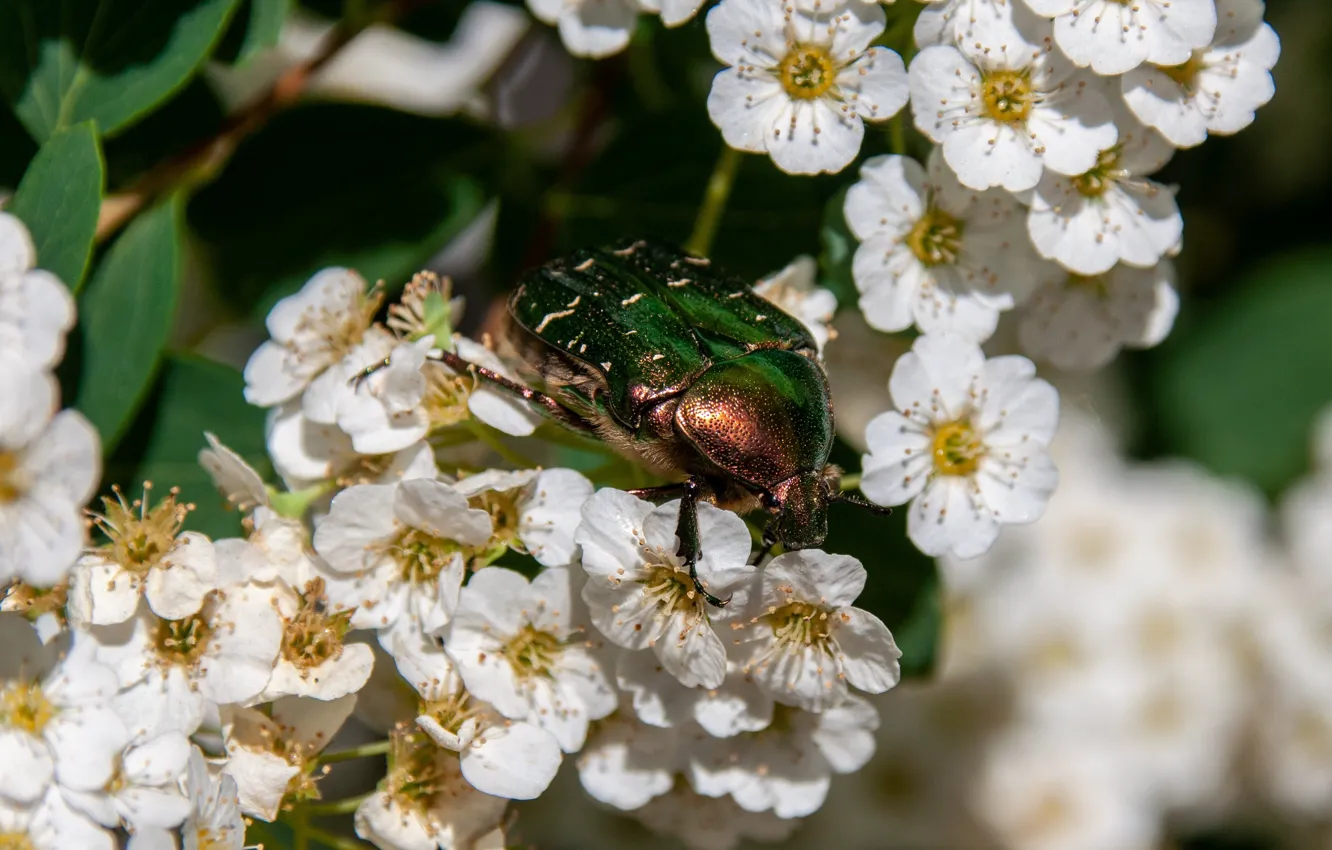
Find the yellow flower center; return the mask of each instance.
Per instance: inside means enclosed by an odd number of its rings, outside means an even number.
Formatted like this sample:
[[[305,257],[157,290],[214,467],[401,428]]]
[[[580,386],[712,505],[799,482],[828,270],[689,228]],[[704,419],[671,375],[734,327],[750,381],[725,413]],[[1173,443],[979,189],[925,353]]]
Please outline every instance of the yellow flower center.
[[[152,487],[151,481],[143,484],[143,498],[128,502],[119,487],[113,487],[115,499],[103,498],[104,514],[93,514],[95,525],[109,541],[99,549],[108,558],[126,570],[141,575],[158,565],[165,554],[170,551],[188,513],[194,509],[194,504],[177,504],[178,488],[172,488],[165,499],[151,510],[147,506]]]
[[[927,267],[956,263],[962,242],[963,224],[952,216],[932,204],[915,224],[906,237],[906,243],[917,259]]]
[[[1025,121],[1030,115],[1035,99],[1031,84],[1030,70],[997,70],[983,74],[982,82],[982,102],[986,116],[995,121],[1007,124],[1015,124]]]
[[[827,611],[817,606],[802,602],[793,602],[769,611],[763,618],[772,628],[775,640],[784,649],[793,646],[806,647],[817,646],[821,648],[827,645],[831,632]]]
[[[834,84],[836,76],[836,67],[828,50],[820,46],[808,45],[797,45],[787,52],[779,64],[778,71],[780,81],[788,96],[800,100],[812,100],[823,96]]]
[[[1122,174],[1119,163],[1122,148],[1118,145],[1100,152],[1095,166],[1083,174],[1071,179],[1076,190],[1084,197],[1093,198],[1102,196],[1119,178]]]
[[[19,612],[32,623],[45,614],[54,614],[62,625],[66,622],[65,615],[68,587],[67,581],[50,588],[38,588],[19,582],[10,585],[0,600],[0,610]]]
[[[485,491],[469,499],[469,506],[474,509],[485,510],[491,517],[493,530],[490,541],[492,545],[523,550],[518,535],[521,513],[518,504],[521,488],[516,488],[508,491]]]
[[[1196,78],[1205,66],[1203,51],[1195,51],[1186,62],[1173,66],[1156,66],[1158,70],[1175,82],[1190,93],[1196,89]]]
[[[940,426],[935,430],[933,438],[933,453],[935,469],[939,474],[954,476],[970,475],[974,473],[985,454],[985,447],[968,419],[960,419]]]
[[[503,655],[520,678],[550,677],[559,654],[563,651],[564,643],[552,633],[537,629],[528,623],[510,640],[504,645]]]
[[[639,580],[646,597],[655,604],[660,615],[669,616],[679,613],[685,616],[687,630],[701,621],[707,621],[707,609],[705,599],[697,592],[686,568],[676,565],[663,553],[658,553],[661,560],[645,564],[646,577]]]
[[[421,530],[403,526],[399,533],[385,545],[385,550],[399,563],[402,580],[417,584],[428,584],[438,578],[456,554],[465,553],[464,547],[455,541],[433,536]]]
[[[0,453],[0,505],[16,502],[25,494],[28,484],[27,477],[24,473],[18,452],[3,449]]]
[[[475,379],[469,376],[453,374],[444,367],[436,364],[432,367],[428,362],[425,372],[427,384],[421,404],[431,428],[442,428],[465,421],[471,416],[467,405]]]
[[[447,787],[448,779],[446,761],[440,757],[442,750],[426,735],[418,730],[414,723],[402,723],[390,733],[389,770],[380,787],[402,805],[424,811],[429,809],[435,797]]]
[[[298,610],[286,623],[281,649],[282,657],[302,670],[308,670],[340,657],[343,652],[343,639],[350,628],[351,611],[328,612],[324,580],[317,578],[308,583],[300,600]]]
[[[154,640],[157,656],[165,663],[179,666],[194,667],[207,650],[214,629],[201,613],[178,620],[160,620],[157,625]],[[205,609],[209,605],[205,601]]]
[[[0,686],[0,727],[22,730],[33,735],[41,735],[46,726],[55,716],[56,710],[44,694],[39,684],[12,680]]]
[[[0,850],[36,850],[36,847],[26,833],[12,832],[0,832]]]

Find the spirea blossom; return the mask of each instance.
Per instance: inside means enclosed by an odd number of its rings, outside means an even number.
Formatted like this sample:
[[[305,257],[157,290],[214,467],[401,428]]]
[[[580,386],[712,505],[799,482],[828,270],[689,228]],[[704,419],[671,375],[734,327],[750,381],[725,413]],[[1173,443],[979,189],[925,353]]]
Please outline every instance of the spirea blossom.
[[[708,100],[708,113],[731,148],[769,154],[779,168],[794,175],[841,171],[857,156],[865,132],[864,123],[889,120],[908,100],[905,69],[900,55],[872,43],[885,27],[884,11],[876,4],[845,0],[822,4],[785,4],[779,0],[725,0],[708,12],[707,25],[712,52],[727,67],[715,76]]]

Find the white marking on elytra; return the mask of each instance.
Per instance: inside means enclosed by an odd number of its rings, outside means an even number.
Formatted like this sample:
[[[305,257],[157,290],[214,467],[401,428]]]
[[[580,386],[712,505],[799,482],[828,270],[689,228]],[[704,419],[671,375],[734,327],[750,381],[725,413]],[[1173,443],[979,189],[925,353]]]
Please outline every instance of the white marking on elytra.
[[[575,270],[582,272],[585,272],[595,265],[595,261],[593,258],[589,258],[579,265],[575,266]]]
[[[600,364],[605,371],[610,371],[612,367],[612,362],[605,361]]]
[[[662,359],[666,356],[659,353],[652,355],[651,360],[656,361]]]
[[[735,299],[744,297],[745,292],[741,291],[737,291],[726,296],[730,299]]]
[[[569,308],[574,308],[580,303],[581,299],[581,295],[578,295],[570,302],[565,306]]]
[[[643,297],[643,293],[635,293],[635,294],[626,299],[625,299],[620,302],[621,306],[626,306],[626,307],[635,303]]]
[[[688,278],[684,278],[678,281],[668,281],[667,284],[669,287],[676,288],[686,286],[692,282],[692,280]]]
[[[546,314],[534,330],[535,334],[543,332],[549,323],[555,320],[573,315],[576,311],[570,308],[569,310],[559,311]]]

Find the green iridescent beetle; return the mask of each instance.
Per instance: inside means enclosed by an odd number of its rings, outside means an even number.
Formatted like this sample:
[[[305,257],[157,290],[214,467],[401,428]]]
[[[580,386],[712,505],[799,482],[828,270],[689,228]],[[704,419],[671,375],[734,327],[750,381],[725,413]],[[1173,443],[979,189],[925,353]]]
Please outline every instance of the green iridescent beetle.
[[[526,362],[543,378],[545,393],[531,389],[444,351],[438,358],[454,368],[467,369],[528,399],[565,426],[594,436],[674,483],[631,492],[648,499],[681,498],[678,555],[686,562],[697,590],[713,605],[726,604],[708,592],[695,571],[700,549],[696,508],[699,498],[742,513],[761,509],[771,514],[760,553],[779,543],[791,550],[821,545],[826,535],[828,503],[845,500],[883,513],[887,510],[839,492],[840,469],[827,463],[835,439],[831,398],[815,341],[802,324],[759,295],[743,280],[725,275],[706,260],[660,244],[638,239],[604,249],[582,251],[530,272],[508,300],[509,339]]]

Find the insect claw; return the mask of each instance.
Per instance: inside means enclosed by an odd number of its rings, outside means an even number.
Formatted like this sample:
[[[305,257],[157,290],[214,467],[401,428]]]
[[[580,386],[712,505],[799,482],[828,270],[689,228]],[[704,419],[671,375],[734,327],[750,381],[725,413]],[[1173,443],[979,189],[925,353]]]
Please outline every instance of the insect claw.
[[[693,577],[694,584],[696,593],[702,596],[709,605],[720,608],[726,607],[732,600],[734,594],[729,594],[724,600],[713,595],[707,591],[700,579]]]

